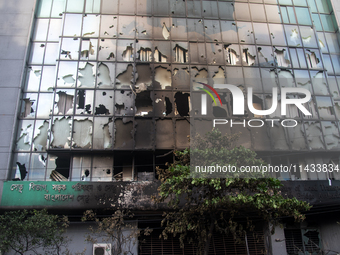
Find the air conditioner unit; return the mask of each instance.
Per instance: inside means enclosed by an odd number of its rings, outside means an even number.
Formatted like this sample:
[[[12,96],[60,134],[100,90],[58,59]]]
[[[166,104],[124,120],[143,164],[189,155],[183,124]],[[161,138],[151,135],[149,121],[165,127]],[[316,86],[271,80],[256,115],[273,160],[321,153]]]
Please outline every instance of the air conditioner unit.
[[[111,244],[109,243],[96,243],[98,244],[93,244],[93,255],[112,255],[111,248]]]

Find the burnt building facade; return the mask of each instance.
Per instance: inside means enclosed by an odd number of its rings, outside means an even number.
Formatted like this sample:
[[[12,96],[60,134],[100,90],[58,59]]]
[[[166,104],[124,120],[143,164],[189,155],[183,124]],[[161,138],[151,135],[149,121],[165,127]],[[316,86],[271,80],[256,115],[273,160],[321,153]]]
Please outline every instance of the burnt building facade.
[[[211,131],[211,124],[202,120],[199,125],[192,125],[189,118],[202,116],[202,108],[191,99],[191,92],[203,84],[233,84],[245,92],[248,87],[253,87],[253,108],[260,110],[269,109],[273,102],[272,88],[305,88],[311,92],[312,99],[304,105],[312,115],[307,117],[295,108],[288,106],[286,118],[296,120],[296,127],[285,128],[281,125],[283,118],[278,110],[267,116],[252,114],[246,104],[244,119],[275,119],[275,125],[268,121],[260,128],[224,125],[219,128],[226,133],[242,132],[238,144],[254,150],[271,165],[293,165],[304,169],[319,165],[336,168],[339,164],[340,138],[339,128],[340,110],[340,73],[339,22],[340,4],[334,0],[244,0],[240,1],[118,0],[34,0],[11,2],[1,0],[0,4],[1,18],[0,84],[1,124],[0,209],[47,208],[67,214],[72,211],[120,206],[132,209],[140,214],[161,215],[164,205],[153,204],[150,197],[156,193],[157,187],[155,168],[173,160],[172,150],[188,148],[190,131]],[[333,238],[340,233],[333,211],[337,212],[340,199],[338,188],[339,171],[320,171],[277,172],[274,176],[285,181],[285,193],[311,202],[315,207],[304,225],[297,226],[287,221],[285,230],[278,227],[275,235],[267,238],[261,247],[250,243],[246,251],[240,250],[238,254],[252,254],[249,247],[255,247],[253,252],[268,251],[274,254],[292,254],[327,251],[340,253],[340,246]],[[231,95],[220,93],[223,103],[222,112],[230,118],[233,107]],[[80,241],[86,228],[83,224],[80,231],[70,230],[75,240]],[[330,216],[319,224],[313,214]],[[144,252],[135,246],[135,253],[154,254],[144,246]],[[208,102],[208,111],[213,111],[213,100]],[[226,244],[228,240],[217,240],[215,244]],[[93,248],[84,243],[89,255]],[[156,239],[149,239],[155,243],[155,247],[161,246]],[[178,254],[173,250],[166,254]]]

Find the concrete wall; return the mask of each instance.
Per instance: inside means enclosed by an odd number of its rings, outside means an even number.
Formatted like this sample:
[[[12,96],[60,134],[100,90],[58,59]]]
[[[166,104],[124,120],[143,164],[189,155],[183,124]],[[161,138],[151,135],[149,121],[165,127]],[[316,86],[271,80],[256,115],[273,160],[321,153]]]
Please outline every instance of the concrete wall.
[[[18,101],[22,82],[22,76],[29,39],[34,8],[36,0],[18,0],[14,1],[0,0],[0,106],[0,192],[0,200],[2,189],[2,181],[7,179],[8,169],[10,160],[13,135],[15,132],[15,123]]]

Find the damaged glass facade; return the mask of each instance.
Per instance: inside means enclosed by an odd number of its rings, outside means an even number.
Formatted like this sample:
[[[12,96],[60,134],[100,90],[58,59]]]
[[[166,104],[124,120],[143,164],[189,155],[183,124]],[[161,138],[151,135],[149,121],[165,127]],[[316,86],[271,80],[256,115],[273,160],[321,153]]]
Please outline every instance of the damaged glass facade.
[[[233,133],[241,131],[240,144],[260,152],[273,152],[267,159],[272,164],[301,164],[338,162],[337,152],[340,147],[339,123],[340,115],[340,52],[338,38],[338,29],[330,3],[325,0],[256,0],[244,1],[114,0],[39,0],[20,105],[17,136],[15,144],[10,179],[31,180],[68,180],[105,181],[154,180],[154,167],[172,160],[172,149],[183,149],[189,146],[190,121],[188,116],[199,114],[199,107],[190,103],[190,88],[201,82],[211,84],[218,83],[235,84],[244,89],[251,85],[254,91],[253,106],[257,109],[268,109],[271,104],[272,87],[301,87],[309,89],[314,96],[307,106],[313,116],[304,116],[292,109],[288,109],[290,118],[298,119],[298,126],[285,131],[280,124],[272,128],[265,126],[256,130],[248,128],[230,128],[224,131]],[[276,176],[285,179],[328,179],[325,173],[314,173],[309,176],[296,175]],[[232,98],[227,94],[221,96],[225,101],[225,112],[231,112]],[[279,113],[274,112],[269,118],[280,118]],[[248,114],[247,118],[267,118]],[[288,152],[301,151],[293,157]],[[205,129],[205,122],[197,128]]]

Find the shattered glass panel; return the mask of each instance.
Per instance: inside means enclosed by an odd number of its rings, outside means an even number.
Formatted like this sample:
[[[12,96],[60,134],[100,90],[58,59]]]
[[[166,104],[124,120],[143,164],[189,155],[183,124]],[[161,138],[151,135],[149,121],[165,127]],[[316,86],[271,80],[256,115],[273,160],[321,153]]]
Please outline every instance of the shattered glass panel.
[[[117,16],[107,15],[103,15],[101,16],[100,35],[101,37],[110,38],[116,38],[117,36]]]
[[[70,148],[71,134],[71,128],[72,122],[70,117],[62,117],[58,118],[54,118],[51,131],[51,147],[56,148]]]
[[[204,41],[205,36],[203,24],[203,20],[201,19],[187,19],[188,27],[187,25],[188,39],[190,41]]]
[[[171,38],[174,40],[187,40],[187,28],[186,19],[174,18],[172,19],[171,30]]]
[[[189,116],[190,108],[190,95],[189,93],[177,92],[174,95],[174,112],[177,117],[178,115],[182,117],[187,116]]]
[[[98,41],[97,39],[93,39],[83,38],[81,46],[81,50],[80,59],[83,60],[96,60],[97,56],[97,47]]]
[[[136,95],[135,104],[136,110],[135,115],[138,116],[149,116],[152,114],[153,108],[153,96],[151,92],[152,91],[144,90],[142,91],[137,91]]]
[[[288,68],[292,67],[291,64],[288,51],[287,48],[278,47],[274,47],[274,51],[275,59],[277,66],[287,68],[288,66]]]
[[[94,113],[93,112],[93,104],[94,94],[94,90],[87,90],[81,89],[83,90],[77,90],[76,101],[76,114],[85,114],[85,115]]]
[[[322,119],[335,119],[335,115],[332,104],[332,101],[330,97],[325,97],[317,96],[315,97],[318,108],[319,113],[319,117]]]
[[[131,19],[131,17],[125,16],[121,16],[119,17],[118,28],[118,37],[121,38],[134,38],[135,36],[136,26],[135,19]]]
[[[283,26],[280,24],[269,24],[270,35],[272,42],[273,45],[282,45],[282,46],[286,45],[286,41],[284,33]]]
[[[70,89],[66,90],[58,90],[55,96],[54,109],[54,114],[59,115],[71,115],[73,114],[74,96],[74,91],[73,89]]]
[[[321,124],[325,142],[326,148],[329,150],[339,148],[340,144],[340,137],[338,128],[336,123],[335,122],[325,121],[321,121]]]
[[[100,62],[98,63],[97,72],[97,86],[101,88],[112,87],[114,86],[115,74],[115,64],[111,63],[106,63]]]
[[[155,88],[167,89],[171,89],[171,75],[172,77],[171,70],[166,66],[156,66],[155,69]]]
[[[53,98],[53,94],[51,93],[40,93],[39,96],[39,100],[38,104],[37,115],[36,113],[37,118],[49,118],[52,112]]]
[[[306,132],[305,134],[308,142],[309,148],[310,149],[324,149],[324,143],[321,128],[320,123],[315,121],[310,121],[308,122],[304,122],[304,124]]]
[[[104,61],[115,60],[116,50],[116,40],[114,39],[101,39],[99,43],[98,58],[99,61]]]
[[[68,38],[64,38],[62,39],[60,55],[60,59],[67,60],[78,60],[79,56],[79,48],[80,40],[78,39]]]
[[[297,26],[289,25],[285,25],[285,30],[288,42],[288,45],[291,46],[301,47],[302,46],[301,37],[298,31],[298,27]]]
[[[113,171],[113,158],[111,157],[98,156],[94,156],[93,159],[93,165],[91,173],[91,181],[98,181],[96,182],[103,181],[101,182],[108,181],[112,181]]]
[[[179,148],[188,148],[190,145],[189,139],[190,131],[190,124],[189,120],[185,119],[177,119],[176,122],[176,133],[175,137],[176,141],[176,147]]]
[[[152,148],[154,144],[154,137],[153,139],[154,131],[154,127],[153,120],[151,119],[136,119],[135,122],[136,131],[135,136],[135,148],[138,149]]]
[[[206,63],[207,60],[206,55],[205,48],[205,44],[203,43],[190,43],[190,62],[193,63],[198,63],[202,64]]]
[[[34,120],[20,120],[18,124],[18,129],[16,145],[16,150],[19,151],[29,151],[31,148],[33,135],[34,125]]]
[[[58,157],[53,155],[49,154],[47,158],[47,162],[46,177],[45,179],[47,180],[51,180],[50,177],[50,176],[52,172],[53,171],[57,168],[57,164],[56,163],[58,159]]]
[[[221,40],[221,32],[220,28],[219,21],[215,20],[204,20],[204,24],[206,41],[211,42],[220,42]]]
[[[115,131],[114,147],[116,148],[123,149],[130,149],[134,147],[134,134],[135,130],[133,124],[133,118],[116,118],[115,121],[114,125]]]
[[[173,101],[172,92],[155,91],[154,96],[154,113],[156,117],[174,116],[173,115]]]
[[[44,181],[45,179],[45,171],[47,158],[47,154],[44,153],[42,154],[33,153],[31,157],[30,168],[28,175],[28,180],[33,181]]]
[[[100,17],[99,15],[86,15],[85,17],[84,15],[83,21],[82,36],[85,37],[98,37],[99,33],[99,29]]]
[[[46,151],[48,144],[47,145],[47,140],[49,136],[48,134],[49,128],[49,122],[45,120],[36,120],[34,132],[33,143],[32,150],[37,151]]]
[[[173,42],[172,45],[173,52],[172,57],[172,62],[183,63],[187,63],[188,61],[188,43],[180,42]]]
[[[280,85],[281,88],[286,87],[295,87],[295,80],[293,75],[292,70],[287,69],[287,70],[282,69],[278,72],[278,76]]]
[[[242,62],[244,66],[257,66],[258,64],[256,53],[255,46],[251,45],[241,45],[242,57]]]
[[[28,175],[29,165],[30,154],[28,153],[15,153],[13,156],[13,162],[12,167],[11,180],[19,180],[24,181],[22,180],[27,180]]]
[[[75,85],[77,70],[77,62],[74,62],[63,61],[59,62],[58,74],[57,81],[57,87],[74,87]]]
[[[75,117],[74,120],[73,124],[72,147],[75,148],[91,149],[92,147],[92,142],[93,126],[92,128],[93,122],[93,118],[87,118]]]
[[[80,36],[81,31],[82,19],[82,15],[80,14],[72,14],[66,13],[68,14],[65,14],[64,22],[64,26],[63,35],[66,36],[72,36],[77,37],[75,36]],[[73,0],[72,1],[68,1],[69,3],[71,2],[75,2],[78,0],[73,1]]]
[[[152,85],[152,71],[150,65],[151,64],[139,64],[135,66],[137,71],[136,76],[136,86],[135,84],[136,92],[138,93],[144,90],[145,90]]]
[[[268,27],[266,23],[253,23],[255,35],[255,40],[257,44],[261,44],[270,45],[271,43],[270,41]]]
[[[96,92],[96,96],[95,100],[96,104],[95,109],[95,115],[113,115],[114,103],[114,91],[112,90],[97,90]]]
[[[240,58],[241,55],[240,54],[239,46],[236,44],[225,44],[224,47],[225,54],[225,58],[227,65],[241,65]]]
[[[115,115],[124,116],[130,116],[134,114],[134,106],[135,96],[133,92],[128,90],[116,90],[115,93]]]
[[[95,117],[94,119],[94,123],[93,144],[93,149],[112,149],[113,122],[112,118],[100,117]]]
[[[193,82],[193,87],[201,86],[198,82],[206,83],[210,83],[208,81],[208,71],[206,67],[204,66],[193,66],[191,69],[191,78]]]
[[[189,91],[190,81],[190,75],[189,68],[188,66],[178,65],[172,65],[173,69],[172,75],[173,74],[172,80],[174,88],[175,89],[181,89],[179,90],[188,89]]]
[[[45,50],[45,44],[39,43],[32,43],[31,50],[31,54],[29,62],[31,64],[41,64],[43,63],[43,59]]]
[[[91,88],[95,86],[95,76],[97,71],[96,70],[96,65],[95,63],[85,62],[79,62],[78,77],[78,81],[77,86],[80,87],[89,87]]]
[[[117,69],[116,74],[117,72],[116,83],[116,88],[132,88],[133,74],[133,67],[130,63],[129,65],[125,64],[118,64],[116,65]]]
[[[137,60],[141,61],[142,62],[151,62],[153,57],[152,51],[153,47],[152,42],[148,41],[144,41],[138,40],[138,43],[136,43],[137,55]]]
[[[174,146],[174,138],[173,133],[174,135],[174,129],[172,119],[159,119],[157,120],[156,121],[156,138],[155,136],[156,146],[154,146],[158,149],[165,148],[173,148]]]
[[[203,0],[202,3],[203,12],[202,13],[203,17],[208,18],[213,18],[218,17],[218,15],[217,2],[213,1],[207,1]]]
[[[55,71],[56,67],[54,66],[44,66],[42,76],[41,78],[40,91],[52,91],[54,87],[56,77]]]
[[[26,93],[23,96],[22,100],[21,98],[21,108],[20,117],[23,118],[34,118],[36,114],[37,102],[38,94],[36,93]]]
[[[152,18],[153,17],[142,17],[138,16],[137,18],[136,33],[136,37],[140,39],[151,39],[153,35]]]
[[[153,20],[153,27],[154,39],[157,40],[161,39],[162,40],[166,40],[170,39],[170,29],[171,27],[170,22],[168,18],[156,18],[156,16]],[[155,1],[158,2],[160,1]]]
[[[260,66],[265,67],[274,67],[274,59],[272,49],[272,47],[268,46],[258,46],[257,49],[259,61]]]
[[[239,42],[242,43],[255,44],[254,36],[254,32],[253,32],[251,23],[247,22],[238,22],[237,25],[237,29],[239,37]]]
[[[117,60],[120,61],[130,61],[128,62],[134,61],[135,57],[134,44],[134,42],[129,40],[118,40],[117,51]]]
[[[154,61],[157,62],[170,62],[170,57],[171,47],[169,42],[157,42],[156,46],[155,44],[154,57]]]
[[[73,157],[72,160],[72,174],[71,181],[90,181],[91,177],[91,157],[89,156],[84,156],[82,157]]]
[[[27,79],[25,91],[37,91],[39,90],[39,86],[41,74],[41,67],[32,66],[27,68]]]
[[[325,78],[325,76],[323,72],[310,72],[312,79],[313,86],[314,92],[314,94],[319,95],[326,95],[330,94],[328,92],[327,84]],[[335,85],[336,87],[336,84]]]

